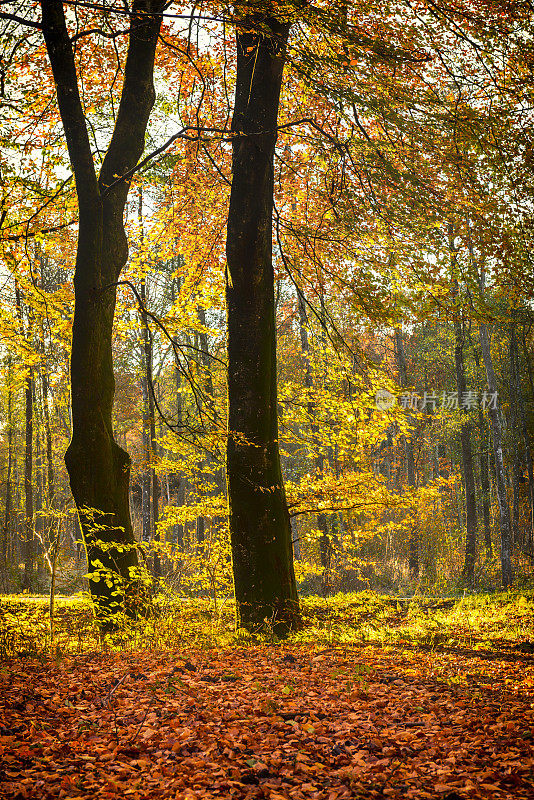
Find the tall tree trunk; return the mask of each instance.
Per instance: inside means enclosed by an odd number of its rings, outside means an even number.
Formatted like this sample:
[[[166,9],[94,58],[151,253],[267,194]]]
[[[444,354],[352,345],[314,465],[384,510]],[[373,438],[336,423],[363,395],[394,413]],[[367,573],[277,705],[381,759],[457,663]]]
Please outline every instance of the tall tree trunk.
[[[512,485],[513,489],[512,510],[512,522],[513,544],[517,548],[520,544],[520,483],[524,459],[522,455],[522,437],[520,430],[519,396],[520,392],[517,357],[516,316],[512,308],[509,333],[510,402],[509,406],[510,416],[510,440],[513,456],[513,462]]]
[[[8,446],[4,512],[4,516],[2,528],[2,537],[0,547],[0,568],[5,571],[8,563],[9,543],[11,528],[11,521],[13,502],[12,477],[13,469],[13,412],[12,359],[10,353],[7,358],[7,403],[6,418],[7,426],[7,448]]]
[[[178,432],[182,425],[182,395],[181,391],[182,377],[178,364],[175,364],[174,372],[175,410],[175,418],[174,427]],[[186,480],[185,475],[177,475],[175,472],[173,481],[174,495],[174,501],[178,507],[182,507],[185,503],[186,489]],[[180,551],[184,550],[184,525],[180,523],[177,525],[173,526],[173,543],[177,544]],[[171,284],[172,301],[174,305],[180,293],[180,286],[181,280],[178,275]],[[180,344],[178,336],[173,336],[173,343],[177,351]],[[180,260],[179,265],[182,266],[182,256],[179,256]]]
[[[44,323],[41,321],[39,333],[40,339],[40,358],[39,373],[41,394],[45,443],[46,473],[46,498],[47,512],[45,520],[45,528],[51,536],[53,530],[60,531],[52,513],[54,504],[55,488],[55,478],[49,400],[50,391],[48,375],[46,367],[46,349]],[[53,291],[58,288],[55,281],[46,280],[46,268],[49,262],[39,251],[38,258],[40,273],[40,279],[42,290]],[[54,539],[60,534],[56,533]]]
[[[34,584],[35,539],[34,522],[33,473],[33,390],[34,386],[32,369],[28,367],[28,372],[25,382],[25,447],[24,470],[25,510],[24,561],[24,567],[23,588],[29,591],[33,590]]]
[[[481,501],[484,523],[484,541],[487,558],[491,558],[493,554],[491,531],[490,498],[490,484],[488,464],[488,451],[489,443],[487,439],[487,434],[486,427],[482,411],[479,405],[478,410],[478,422],[480,442],[480,454],[479,459],[481,491]]]
[[[480,482],[481,492],[480,500],[484,525],[484,543],[487,559],[491,558],[493,554],[491,531],[491,492],[489,470],[489,444],[486,424],[480,403],[477,404],[477,422],[480,442],[479,459]],[[480,352],[478,347],[474,345],[473,352],[476,366],[477,376],[480,376]]]
[[[163,0],[134,0],[130,14],[129,46],[124,69],[122,93],[112,137],[97,178],[83,109],[80,98],[74,57],[61,0],[42,0],[42,28],[55,82],[59,108],[76,183],[79,214],[79,227],[74,284],[75,302],[71,355],[72,437],[65,458],[72,491],[78,510],[89,562],[90,587],[101,628],[105,631],[115,628],[121,610],[134,617],[146,604],[146,588],[141,576],[131,521],[128,496],[130,457],[115,441],[112,425],[112,413],[115,383],[112,360],[112,331],[116,297],[116,285],[129,250],[122,220],[132,172],[142,154],[148,120],[154,101],[153,71],[156,46],[160,28]]]
[[[454,352],[457,390],[463,418],[460,430],[460,436],[465,494],[466,522],[466,537],[464,566],[462,572],[462,577],[468,588],[474,589],[474,574],[476,559],[477,518],[476,505],[476,489],[471,441],[472,427],[467,411],[462,402],[467,392],[464,361],[464,335],[462,323],[459,311],[455,309],[454,318],[455,346]],[[453,294],[456,300],[458,293],[458,283],[454,279],[453,286]]]
[[[150,542],[152,533],[151,516],[151,456],[150,433],[150,412],[149,389],[147,371],[145,341],[146,329],[144,319],[145,315],[141,313],[141,320],[142,353],[141,360],[142,420],[143,466],[141,481],[141,537],[143,542]],[[140,294],[143,304],[146,304],[145,289],[145,281],[141,280]]]
[[[203,417],[203,424],[207,431],[213,430],[216,420],[214,389],[208,338],[206,331],[206,318],[205,309],[199,305],[197,309],[198,320],[202,327],[198,335],[198,361],[201,390],[197,399],[197,405]],[[208,448],[206,452],[205,469],[205,482],[207,486],[207,496],[214,499],[224,486],[224,476],[220,461]],[[199,516],[198,521],[202,521],[202,532],[204,536],[206,526],[206,520]],[[220,517],[216,518],[212,517],[212,525],[220,525],[222,521]],[[200,532],[197,523],[197,539]]]
[[[313,379],[310,355],[310,347],[308,333],[308,327],[309,323],[305,299],[302,291],[298,290],[299,323],[301,346],[305,364],[305,384],[308,394],[307,412],[310,420],[312,444],[316,453],[314,466],[317,476],[323,476],[325,459],[321,449],[316,422],[316,409],[315,404],[311,398],[311,391],[313,387]],[[327,515],[322,511],[317,514],[317,528],[319,532],[319,551],[322,570],[322,584],[321,589],[324,597],[329,593],[329,575],[331,563],[331,544],[328,532],[328,524]]]
[[[145,310],[147,302],[145,280],[141,279],[140,294],[143,306],[141,310],[143,354],[143,371],[142,382],[143,404],[143,438],[145,457],[145,468],[143,476],[142,503],[143,537],[145,541],[157,542],[158,537],[157,528],[159,517],[159,498],[160,490],[158,477],[155,466],[158,457],[157,446],[153,381],[152,370],[152,343],[147,314]],[[154,577],[161,577],[161,557],[156,545],[153,555],[153,571]]]
[[[515,320],[513,320],[511,331],[510,353],[513,364],[513,381],[515,389],[515,404],[518,420],[518,430],[521,429],[524,451],[524,458],[528,479],[529,501],[529,514],[527,534],[523,543],[524,548],[530,555],[534,555],[534,475],[531,438],[528,427],[520,368],[520,363]]]
[[[532,367],[532,363],[528,346],[527,341],[527,335],[524,324],[522,330],[522,348],[526,366],[527,368],[527,376],[528,376],[531,393],[531,397],[534,401],[534,380]]]
[[[152,377],[152,352],[148,319],[146,311],[147,306],[146,283],[144,276],[140,280],[140,295],[142,306],[140,310],[142,354],[141,361],[141,382],[143,406],[142,411],[142,433],[144,466],[141,479],[142,498],[141,509],[142,528],[141,537],[144,542],[154,541],[155,536],[153,483],[154,485],[154,461],[153,442],[151,434],[154,415],[154,402],[151,389]],[[142,245],[144,239],[143,222],[143,189],[139,185],[138,194],[138,218],[140,229],[140,240]],[[157,563],[153,562],[155,568]]]
[[[27,370],[24,385],[25,411],[24,415],[25,423],[24,479],[25,513],[23,549],[24,561],[24,571],[22,583],[23,590],[31,591],[34,587],[35,536],[34,523],[33,470],[33,395],[34,389],[33,370],[31,366],[27,366]],[[16,306],[21,336],[29,348],[31,344],[31,320],[28,324],[28,332],[25,331],[24,312],[20,287],[17,279],[15,279],[15,286]]]
[[[512,533],[509,504],[507,495],[503,451],[503,441],[497,389],[497,383],[494,371],[490,345],[490,336],[487,325],[481,321],[479,328],[480,344],[485,367],[486,375],[490,398],[488,409],[491,426],[496,476],[496,487],[498,500],[501,537],[501,563],[503,588],[507,588],[511,583],[513,578],[511,557],[512,539]],[[481,295],[484,290],[484,273],[482,272],[480,279]]]
[[[230,528],[238,625],[250,630],[262,626],[266,618],[277,633],[283,634],[300,624],[293,560],[290,522],[281,469],[278,441],[276,368],[276,333],[274,307],[274,279],[272,261],[272,223],[274,176],[273,164],[280,93],[288,35],[290,26],[267,14],[253,13],[243,17],[237,30],[237,67],[235,105],[232,123],[233,141],[233,175],[227,232],[228,399],[227,473]]]
[[[416,579],[419,574],[419,539],[416,519],[412,519],[409,544],[409,574],[412,579]],[[397,363],[401,387],[405,388],[408,384],[407,375],[407,370],[403,339],[401,328],[395,328],[395,336]],[[413,439],[402,436],[406,456],[407,476],[407,483],[411,488],[415,488],[416,483]]]
[[[48,377],[44,369],[41,369],[41,385],[43,405],[44,425],[46,454],[47,476],[47,501],[50,511],[53,507],[55,492],[55,479],[53,459],[52,442],[49,402],[49,388]]]

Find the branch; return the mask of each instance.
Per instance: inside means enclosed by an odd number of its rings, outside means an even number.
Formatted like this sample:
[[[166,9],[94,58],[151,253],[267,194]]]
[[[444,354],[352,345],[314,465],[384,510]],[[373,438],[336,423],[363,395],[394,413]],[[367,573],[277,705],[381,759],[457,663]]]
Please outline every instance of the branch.
[[[144,149],[147,124],[155,99],[153,79],[155,52],[161,24],[164,4],[161,0],[134,0],[132,11],[132,23],[120,102],[112,137],[103,162],[98,181],[99,188],[109,195],[112,185],[118,202],[124,205],[130,184],[123,178],[130,170],[134,169],[140,158]],[[122,180],[115,180],[119,175]]]
[[[182,348],[171,335],[159,318],[148,310],[134,284],[126,280],[121,280],[103,287],[103,291],[120,286],[127,286],[132,291],[143,314],[152,320],[168,340],[173,348],[176,363],[181,373],[188,382],[191,387],[201,422],[204,415],[214,424],[220,421],[220,416],[215,411],[212,417],[203,410],[202,397],[194,380],[188,369],[183,366],[180,357]],[[149,381],[152,396],[159,414],[169,428],[174,431],[175,429],[168,423],[159,406],[151,381]],[[212,354],[208,353],[212,359],[218,362],[225,367],[227,366],[224,362]],[[187,363],[187,357],[183,358]]]
[[[6,236],[1,237],[3,241],[15,242],[32,238],[45,234],[57,232],[73,225],[79,220],[73,219],[67,222],[47,228],[41,229],[30,233],[26,231],[26,233]]]
[[[26,19],[17,15],[12,14],[5,12],[0,12],[0,18],[5,19],[16,22],[23,25],[31,27],[35,29],[42,30],[43,26],[38,22]]]
[[[197,134],[201,132],[208,133],[214,133],[229,134],[228,130],[215,128],[200,128],[197,126],[186,126],[172,136],[162,145],[153,151],[138,163],[124,173],[118,176],[103,192],[104,196],[115,186],[121,182],[126,181],[139,171],[151,161],[170,147],[173,143],[179,139],[184,139],[190,141],[202,141],[199,136],[192,136],[187,134],[188,131],[197,131]],[[228,135],[228,140],[231,140],[234,136]]]
[[[71,43],[73,43],[84,37],[91,35],[96,34],[108,39],[114,39],[129,33],[131,32],[131,28],[122,29],[118,31],[114,32],[106,32],[99,28],[93,28],[81,32],[71,37]]]
[[[98,194],[96,175],[86,123],[80,97],[72,45],[67,28],[62,0],[41,0],[43,33],[56,87],[59,109],[65,133],[70,160],[75,177],[79,204],[86,206],[94,201]]]

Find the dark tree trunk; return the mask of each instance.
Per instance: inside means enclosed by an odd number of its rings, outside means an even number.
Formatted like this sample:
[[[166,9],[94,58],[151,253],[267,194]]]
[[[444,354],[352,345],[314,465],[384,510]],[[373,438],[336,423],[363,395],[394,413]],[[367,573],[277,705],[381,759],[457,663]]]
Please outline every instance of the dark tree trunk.
[[[280,93],[289,26],[273,17],[257,13],[242,18],[237,31],[237,71],[235,105],[232,123],[233,141],[233,175],[227,233],[228,382],[229,410],[227,450],[227,473],[230,527],[238,625],[250,630],[263,626],[266,619],[280,635],[300,625],[300,619],[293,563],[290,521],[281,471],[278,438],[276,369],[276,338],[272,255],[273,163]]]
[[[41,355],[42,361],[40,371],[44,420],[47,474],[47,502],[50,510],[52,510],[55,496],[55,474],[53,458],[53,450],[49,400],[50,392],[50,388],[48,376],[45,364],[46,353],[45,342],[45,333],[43,325],[41,324],[40,336],[41,340]],[[45,268],[49,262],[40,255],[39,261],[40,265],[41,283],[42,287],[48,291],[55,291],[58,287],[55,281],[51,282],[48,280],[45,287]],[[50,520],[48,524],[53,524]]]
[[[534,476],[531,440],[528,428],[520,366],[516,327],[517,321],[513,318],[511,329],[510,354],[511,360],[514,391],[515,398],[511,399],[516,412],[517,436],[522,436],[524,449],[524,461],[528,478],[529,508],[529,514],[527,531],[522,545],[528,554],[533,555],[534,533]]]
[[[151,460],[150,455],[150,429],[149,421],[150,417],[149,402],[149,390],[146,373],[144,351],[143,349],[142,364],[141,388],[142,392],[142,431],[143,453],[143,469],[141,477],[141,538],[143,542],[150,542],[151,536],[151,485],[150,464]]]
[[[464,361],[464,336],[462,324],[459,312],[455,312],[454,317],[455,345],[454,353],[457,389],[464,420],[460,429],[460,438],[462,454],[462,461],[465,495],[466,521],[466,537],[464,566],[462,572],[462,578],[468,588],[474,588],[474,575],[476,559],[477,518],[476,507],[476,489],[471,441],[472,433],[472,426],[466,409],[461,403],[467,392]],[[454,281],[454,295],[457,296],[458,290],[458,283]]]
[[[484,541],[487,558],[491,558],[493,554],[491,531],[490,500],[490,484],[488,462],[488,450],[489,444],[482,410],[479,405],[478,412],[478,421],[480,441],[480,454],[479,458],[482,508],[484,523]]]
[[[517,353],[516,320],[514,310],[511,310],[509,345],[510,393],[510,402],[509,406],[510,418],[510,436],[513,458],[512,487],[513,487],[512,518],[513,546],[517,547],[521,544],[520,539],[520,482],[524,460],[522,453],[519,413],[519,397],[520,393],[519,378],[517,371]]]
[[[124,70],[123,88],[113,133],[98,179],[96,172],[78,88],[75,63],[61,0],[42,0],[42,27],[56,86],[58,103],[76,183],[79,213],[79,230],[74,283],[75,299],[71,360],[72,417],[73,431],[65,460],[88,554],[91,591],[102,630],[115,628],[118,613],[123,610],[134,617],[145,604],[146,590],[141,577],[128,500],[130,457],[115,441],[112,426],[112,411],[115,386],[111,347],[117,283],[128,252],[123,216],[129,185],[128,172],[134,169],[143,151],[146,128],[154,101],[153,70],[156,44],[161,23],[162,0],[134,0],[130,17],[129,47]]]
[[[490,494],[491,492],[489,470],[489,444],[486,424],[480,403],[477,406],[477,419],[480,443],[479,458],[480,481],[481,493],[480,499],[484,524],[484,544],[487,558],[491,558],[493,554],[491,531],[491,501]],[[475,346],[473,350],[477,373],[479,377],[480,365],[480,350]]]
[[[24,415],[25,425],[24,478],[25,513],[23,548],[24,568],[22,583],[22,588],[28,591],[33,590],[34,578],[35,544],[33,483],[33,400],[34,384],[32,367],[28,366],[24,385],[25,411]],[[16,279],[15,282],[16,307],[21,336],[30,346],[31,332],[31,317],[28,325],[28,331],[26,336],[21,290]]]
[[[457,390],[459,402],[463,419],[460,430],[460,439],[462,454],[462,470],[464,481],[466,520],[466,540],[464,566],[462,572],[462,578],[468,588],[474,588],[474,574],[476,559],[477,518],[476,501],[476,489],[471,442],[472,434],[472,427],[467,409],[463,403],[467,391],[465,374],[464,355],[464,333],[458,295],[459,289],[457,277],[457,250],[454,244],[454,228],[451,221],[448,225],[448,235],[452,282],[452,297],[455,304],[454,317],[455,346],[454,353]]]
[[[43,409],[46,454],[47,476],[47,501],[50,512],[53,507],[55,491],[55,480],[53,459],[51,426],[50,422],[49,395],[49,388],[48,377],[43,368],[41,371],[41,382]]]
[[[419,540],[417,522],[413,518],[411,526],[409,545],[409,574],[412,579],[416,579],[419,575]],[[407,377],[407,370],[403,339],[401,328],[395,329],[396,352],[399,376],[401,387],[405,388],[408,384]],[[407,476],[407,482],[410,487],[415,488],[416,482],[413,440],[403,436],[402,439],[406,456]]]
[[[498,398],[495,405],[490,401],[488,409],[491,425],[495,466],[496,487],[499,509],[501,537],[501,562],[503,587],[507,588],[513,580],[511,557],[512,535],[509,504],[507,495],[503,453],[503,443]],[[486,324],[481,322],[479,329],[481,348],[486,370],[486,375],[490,396],[497,396],[497,385],[491,353],[489,332]]]

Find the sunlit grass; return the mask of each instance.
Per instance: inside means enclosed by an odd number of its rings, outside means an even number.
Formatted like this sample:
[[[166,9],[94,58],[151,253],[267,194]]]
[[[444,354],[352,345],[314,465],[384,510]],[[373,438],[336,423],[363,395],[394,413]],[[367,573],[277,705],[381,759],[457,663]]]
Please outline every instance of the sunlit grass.
[[[440,650],[454,648],[475,649],[507,649],[534,640],[534,593],[529,591],[467,596],[458,600],[415,599],[403,600],[370,592],[337,595],[327,598],[314,596],[301,599],[304,629],[290,637],[289,644],[320,644],[325,646],[370,645],[411,647]],[[229,600],[214,609],[210,600],[201,598],[183,598],[167,593],[156,598],[154,614],[148,619],[126,624],[115,634],[102,639],[94,619],[89,598],[85,595],[56,598],[53,633],[50,626],[48,597],[22,595],[0,596],[0,658],[28,655],[42,657],[84,653],[106,649],[134,650],[203,648],[241,646],[261,642],[276,643],[276,638],[268,627],[252,635],[244,631],[235,631],[233,603]]]

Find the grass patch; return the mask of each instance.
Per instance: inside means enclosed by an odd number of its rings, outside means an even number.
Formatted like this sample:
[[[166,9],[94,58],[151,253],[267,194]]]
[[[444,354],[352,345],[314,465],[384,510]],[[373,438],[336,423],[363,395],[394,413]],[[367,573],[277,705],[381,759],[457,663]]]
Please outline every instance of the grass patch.
[[[465,596],[461,599],[420,598],[408,600],[367,592],[341,594],[328,598],[313,596],[301,600],[305,628],[290,639],[296,644],[319,643],[329,646],[371,644],[441,650],[455,648],[478,650],[511,650],[518,648],[528,652],[534,637],[534,591]],[[153,618],[125,625],[124,629],[102,641],[95,623],[88,596],[57,597],[53,637],[51,632],[47,597],[18,595],[0,597],[0,659],[18,656],[42,657],[80,654],[108,649],[127,650],[153,650],[212,647],[243,646],[276,641],[269,629],[255,635],[234,629],[234,606],[228,601],[214,611],[209,600],[162,596],[157,598]]]

